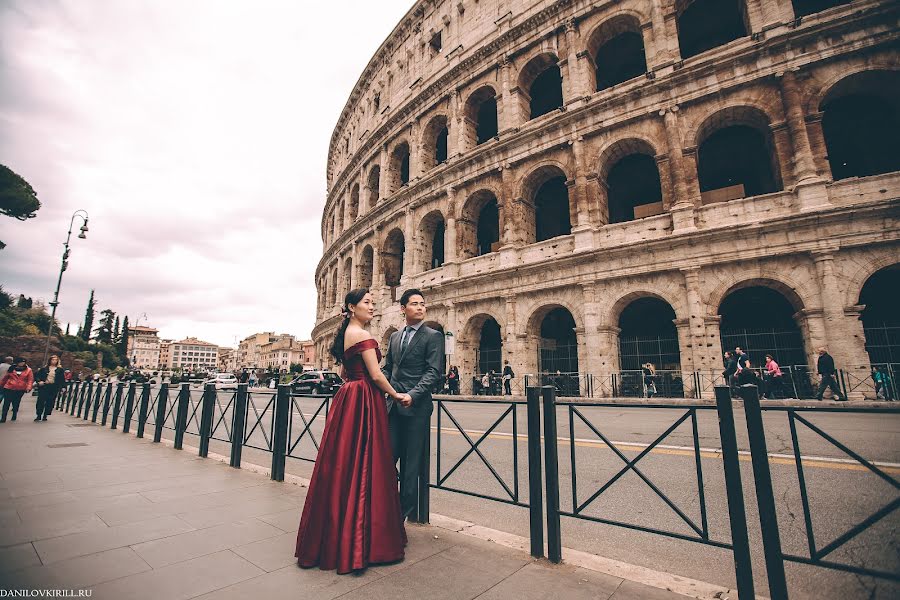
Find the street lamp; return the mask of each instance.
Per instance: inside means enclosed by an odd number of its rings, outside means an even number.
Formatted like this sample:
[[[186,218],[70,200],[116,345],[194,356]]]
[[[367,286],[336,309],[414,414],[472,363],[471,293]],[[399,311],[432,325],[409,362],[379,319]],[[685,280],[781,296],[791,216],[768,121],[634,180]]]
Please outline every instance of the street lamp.
[[[83,209],[78,209],[73,213],[68,231],[66,240],[64,244],[64,248],[58,280],[53,300],[50,304],[52,308],[50,322],[48,328],[46,344],[41,365],[45,364],[47,360],[52,333],[52,329],[55,321],[55,314],[59,303],[58,299],[63,273],[68,267],[68,259],[70,251],[69,244],[75,218],[80,218],[83,222],[77,237],[80,239],[86,239],[86,234],[88,231],[88,213]]]

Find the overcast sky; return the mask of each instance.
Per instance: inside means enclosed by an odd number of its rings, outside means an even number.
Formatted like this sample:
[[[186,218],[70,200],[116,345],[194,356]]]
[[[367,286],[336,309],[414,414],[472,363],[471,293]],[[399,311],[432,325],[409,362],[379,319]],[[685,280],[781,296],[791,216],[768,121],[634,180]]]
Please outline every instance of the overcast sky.
[[[69,270],[64,275],[58,318],[74,332],[82,319],[91,288],[96,290],[99,311],[108,307],[132,320],[158,328],[161,336],[178,339],[190,335],[224,346],[257,331],[278,331],[309,337],[315,318],[314,268],[321,254],[320,219],[326,196],[325,167],[329,137],[350,91],[373,53],[412,4],[412,0],[343,0],[321,4],[287,0],[0,0],[0,161],[32,183],[43,205],[35,219],[23,222],[0,216],[0,239],[8,245],[0,254],[0,281],[7,292],[51,300],[63,245],[72,211],[82,207],[90,213],[88,240],[73,239]]]

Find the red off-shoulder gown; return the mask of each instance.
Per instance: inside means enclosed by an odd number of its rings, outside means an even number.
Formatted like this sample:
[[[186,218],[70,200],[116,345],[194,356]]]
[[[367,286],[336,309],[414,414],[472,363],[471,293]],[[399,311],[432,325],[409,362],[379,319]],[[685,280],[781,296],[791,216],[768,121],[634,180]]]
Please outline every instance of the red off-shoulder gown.
[[[295,555],[299,565],[346,573],[365,568],[370,564],[394,562],[403,559],[407,540],[401,516],[396,472],[392,454],[384,396],[368,375],[360,353],[367,349],[375,349],[381,361],[377,341],[370,339],[354,345],[345,351],[343,376],[346,381],[335,396],[327,420],[300,522]]]

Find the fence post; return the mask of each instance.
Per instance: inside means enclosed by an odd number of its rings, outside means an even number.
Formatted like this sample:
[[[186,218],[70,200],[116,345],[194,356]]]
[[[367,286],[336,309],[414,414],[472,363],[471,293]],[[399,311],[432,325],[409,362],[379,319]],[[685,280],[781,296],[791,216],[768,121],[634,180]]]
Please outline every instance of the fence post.
[[[420,470],[417,481],[417,493],[416,522],[420,524],[428,524],[430,521],[430,466],[431,444],[430,421],[428,431],[424,443],[422,461],[420,465]]]
[[[70,406],[68,411],[70,415],[74,416],[78,404],[83,395],[84,390],[87,386],[87,382],[79,382],[74,395]]]
[[[205,386],[204,393],[202,399],[202,406],[200,424],[200,431],[199,456],[204,458],[208,456],[209,439],[211,434],[215,400],[217,395],[215,384],[210,383]]]
[[[161,440],[163,427],[165,422],[168,399],[169,385],[168,383],[162,383],[158,397],[157,404],[153,442],[158,444]]]
[[[102,392],[104,383],[100,382],[102,383],[98,383],[93,399],[89,406],[92,404],[93,408],[92,413],[92,422],[96,422],[100,399]],[[87,420],[89,416],[86,409],[82,420]],[[107,387],[112,384],[107,383]]]
[[[136,382],[132,381],[129,385],[126,399],[125,412],[122,430],[123,433],[129,433],[132,416],[134,408],[134,404],[136,393]]]
[[[177,401],[177,408],[175,426],[174,449],[181,450],[183,447],[183,439],[187,424],[187,416],[190,396],[191,392],[189,383],[183,383],[180,390]]]
[[[557,433],[556,402],[556,389],[552,386],[543,386],[541,390],[543,403],[545,463],[546,475],[547,538],[548,559],[555,564],[561,562],[561,540],[559,506],[558,438]]]
[[[106,426],[112,399],[113,386],[109,385],[104,396],[104,400],[101,417],[101,425]],[[123,384],[122,382],[119,382],[116,387],[118,391]]]
[[[540,412],[541,406],[540,387],[527,387],[526,391],[527,405],[527,441],[528,463],[530,527],[531,555],[536,558],[544,557],[543,522],[542,474],[541,465],[541,429]]]
[[[67,387],[65,397],[57,408],[63,412],[68,412],[69,405],[75,389],[77,383],[72,381],[67,382]]]
[[[285,457],[287,447],[288,423],[290,404],[290,385],[279,385],[277,389],[272,436],[272,454],[271,479],[277,481],[284,481]]]
[[[248,383],[240,383],[235,398],[232,423],[231,455],[230,466],[236,468],[240,468],[242,450],[244,439],[245,422],[248,398]]]
[[[117,428],[119,415],[121,410],[122,400],[123,393],[125,389],[125,383],[123,382],[118,383],[116,393],[113,402],[111,424],[110,426],[113,431]]]
[[[142,385],[142,391],[139,406],[136,434],[136,438],[143,438],[149,405],[150,395],[151,391],[149,382]]]
[[[764,429],[757,388],[751,384],[739,387],[740,394],[744,402],[745,417],[747,425],[756,492],[770,594],[771,600],[786,600],[788,597],[783,558],[770,470]]]
[[[85,405],[86,401],[89,405],[92,392],[93,392],[93,381],[87,383],[87,384],[83,390],[77,407],[77,414],[75,415],[77,418],[81,418],[83,410],[86,409]]]
[[[719,425],[730,524],[738,595],[739,600],[754,600],[754,586],[748,536],[748,530],[740,468],[732,402],[729,386],[715,386],[715,393]]]

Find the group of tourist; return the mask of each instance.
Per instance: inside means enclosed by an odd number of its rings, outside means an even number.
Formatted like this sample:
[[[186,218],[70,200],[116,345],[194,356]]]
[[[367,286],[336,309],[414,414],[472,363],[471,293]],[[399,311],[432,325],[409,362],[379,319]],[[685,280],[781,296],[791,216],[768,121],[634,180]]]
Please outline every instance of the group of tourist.
[[[772,399],[784,396],[784,373],[771,354],[766,354],[764,366],[761,372],[762,378],[754,368],[748,355],[742,347],[736,347],[734,352],[726,351],[724,357],[725,368],[723,372],[723,377],[732,390],[732,395],[736,397],[738,387],[746,385],[756,385],[759,391],[760,399]],[[819,347],[818,352],[817,369],[820,379],[816,392],[816,400],[823,400],[825,391],[830,389],[832,393],[832,398],[837,401],[844,401],[848,400],[842,393],[836,379],[837,370],[835,366],[834,360],[824,347]]]
[[[47,363],[35,373],[28,365],[27,360],[23,357],[16,357],[6,356],[0,366],[0,395],[2,395],[2,416],[0,416],[0,423],[6,422],[11,408],[11,420],[16,422],[21,400],[25,393],[30,393],[36,386],[38,390],[35,421],[46,421],[52,410],[59,392],[65,385],[66,377],[57,355],[51,355]]]

